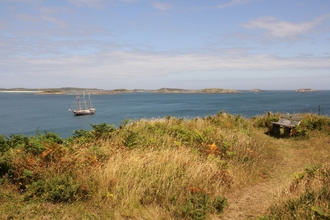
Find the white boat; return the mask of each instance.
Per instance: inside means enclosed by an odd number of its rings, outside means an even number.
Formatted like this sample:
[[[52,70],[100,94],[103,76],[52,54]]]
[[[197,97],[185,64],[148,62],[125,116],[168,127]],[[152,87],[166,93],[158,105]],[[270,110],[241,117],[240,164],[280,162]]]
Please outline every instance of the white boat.
[[[73,112],[74,114],[74,116],[87,115],[93,115],[96,111],[96,109],[94,108],[92,108],[90,96],[90,94],[88,94],[88,100],[86,100],[85,95],[85,91],[81,100],[79,95],[78,95],[75,100],[76,104],[76,109],[74,110],[69,109],[69,111]]]

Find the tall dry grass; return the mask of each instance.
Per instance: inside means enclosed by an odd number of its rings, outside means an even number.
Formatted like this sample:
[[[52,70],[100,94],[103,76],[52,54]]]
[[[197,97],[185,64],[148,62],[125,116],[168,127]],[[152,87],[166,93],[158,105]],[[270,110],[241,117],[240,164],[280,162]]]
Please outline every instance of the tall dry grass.
[[[309,165],[301,172],[295,173],[292,181],[288,189],[282,193],[281,198],[278,203],[270,207],[267,215],[259,219],[329,219],[330,217],[330,163],[327,162],[321,165]]]
[[[130,151],[122,152],[112,156],[102,169],[97,174],[99,185],[98,195],[95,199],[99,202],[103,202],[107,206],[116,206],[115,215],[120,216],[123,212],[127,216],[133,217],[137,215],[137,210],[141,210],[140,215],[146,215],[149,211],[143,207],[153,207],[151,210],[154,216],[155,207],[161,208],[160,215],[171,216],[174,218],[182,216],[180,208],[187,202],[187,197],[194,193],[205,193],[209,195],[211,200],[217,196],[221,196],[223,191],[231,185],[231,178],[226,170],[213,161],[201,159],[200,156],[185,147],[179,147],[175,149],[169,149],[148,151],[139,149]]]
[[[272,178],[272,170],[283,160],[279,150],[283,142],[289,147],[310,149],[309,144],[321,144],[322,140],[308,135],[301,139],[297,138],[285,139],[282,142],[265,134],[268,127],[268,122],[278,116],[269,114],[250,119],[219,112],[217,115],[191,119],[169,117],[149,120],[125,121],[117,128],[112,125],[102,124],[94,125],[91,131],[76,131],[73,136],[63,141],[51,134],[34,138],[14,137],[8,140],[0,140],[2,148],[0,159],[1,184],[6,187],[5,196],[0,198],[6,204],[0,208],[0,212],[5,213],[13,209],[13,203],[7,198],[11,197],[28,206],[19,206],[20,212],[12,215],[16,219],[26,215],[36,219],[37,214],[29,213],[32,209],[42,211],[45,217],[55,215],[56,218],[69,218],[73,216],[78,218],[145,219],[204,219],[213,214],[219,214],[227,207],[226,198],[232,191],[242,187]],[[308,115],[308,120],[313,121],[313,127],[303,126],[311,135],[329,135],[323,130],[327,128],[327,118],[321,119]],[[0,214],[0,217],[11,217],[6,214]],[[66,211],[58,212],[59,207]]]

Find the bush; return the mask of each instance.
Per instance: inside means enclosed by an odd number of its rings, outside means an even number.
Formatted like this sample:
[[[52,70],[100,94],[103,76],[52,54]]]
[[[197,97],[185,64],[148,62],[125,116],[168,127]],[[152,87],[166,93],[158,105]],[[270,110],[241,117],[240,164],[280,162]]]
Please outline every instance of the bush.
[[[274,113],[269,112],[268,113],[260,116],[253,117],[252,120],[253,124],[255,127],[266,128],[270,128],[272,126],[271,122],[278,121],[280,117],[280,113],[272,114]]]
[[[0,153],[3,152],[7,152],[5,151],[9,150],[10,146],[7,141],[7,139],[4,135],[0,135]]]
[[[116,129],[114,125],[112,124],[102,123],[100,124],[89,124],[92,126],[93,130],[91,133],[93,134],[95,139],[98,140],[104,140],[108,139],[112,132],[114,132]]]
[[[28,187],[28,191],[25,199],[28,200],[32,198],[38,197],[54,203],[67,202],[73,202],[79,199],[80,197],[79,193],[80,185],[75,182],[71,176],[62,174],[58,176],[56,175],[46,179],[41,179],[33,183]]]
[[[198,220],[206,219],[206,216],[211,207],[211,204],[209,196],[204,192],[197,192],[195,193],[190,193],[186,202],[186,203],[181,206],[182,211],[181,216],[183,218]]]
[[[323,131],[329,133],[330,133],[330,118],[326,116],[320,116],[313,114],[305,114],[304,117],[303,121],[302,121],[300,126],[306,129],[310,130],[314,130]]]
[[[192,219],[197,220],[206,219],[207,215],[212,212],[220,213],[228,206],[227,199],[224,198],[219,196],[215,197],[212,202],[210,196],[205,192],[201,191],[197,191],[195,192],[190,192],[185,203],[181,205],[181,217],[185,219]]]

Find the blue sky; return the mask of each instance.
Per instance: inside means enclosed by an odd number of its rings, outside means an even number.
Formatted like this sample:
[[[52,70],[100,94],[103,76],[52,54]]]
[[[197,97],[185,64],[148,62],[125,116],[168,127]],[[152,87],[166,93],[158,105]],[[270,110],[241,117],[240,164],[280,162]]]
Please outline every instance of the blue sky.
[[[330,0],[166,0],[0,0],[0,88],[24,87],[29,88],[84,87],[107,89],[157,89],[162,87],[191,89],[214,88],[241,89],[296,89],[301,88],[330,89]]]

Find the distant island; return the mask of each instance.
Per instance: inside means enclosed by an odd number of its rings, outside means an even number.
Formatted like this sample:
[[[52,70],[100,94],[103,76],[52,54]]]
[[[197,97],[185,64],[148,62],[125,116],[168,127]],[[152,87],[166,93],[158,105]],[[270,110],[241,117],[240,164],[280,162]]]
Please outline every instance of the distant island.
[[[261,89],[256,88],[249,91],[252,92],[265,92],[265,90],[261,90]]]
[[[18,88],[6,89],[1,89],[0,87],[0,92],[32,92],[40,94],[75,94],[84,92],[89,93],[93,95],[106,94],[132,93],[144,92],[147,93],[191,93],[191,94],[195,93],[218,94],[241,94],[242,92],[232,89],[211,88],[207,88],[199,90],[175,89],[177,88],[163,88],[155,90],[133,89],[134,90],[122,89],[107,90],[92,88],[79,88],[69,87],[65,87],[63,88],[55,88],[33,89]]]
[[[36,89],[18,88],[9,88],[11,89],[0,88],[0,92],[16,92],[27,93],[48,94],[69,95],[73,95],[85,92],[85,93],[89,93],[93,95],[105,95],[127,93],[160,93],[183,94],[241,94],[244,92],[233,89],[213,88],[206,88],[197,90],[193,89],[192,90],[188,89],[172,88],[162,88],[154,90],[136,89],[131,89],[133,90],[121,88],[112,90],[106,90],[94,88],[86,88],[64,87],[61,88],[40,88]],[[313,92],[318,92],[321,90],[316,90],[309,88],[301,88],[294,91],[297,92],[304,93]],[[262,90],[258,88],[253,89],[244,91],[246,92],[252,92],[257,93],[262,92],[266,92],[266,90]]]
[[[166,88],[162,88],[160,89],[151,91],[154,93],[202,93],[219,94],[239,94],[242,92],[236,91],[238,90],[228,89],[210,88],[207,88],[199,90],[188,90],[184,89]]]
[[[301,89],[297,89],[296,92],[306,93],[307,92],[319,92],[319,90],[314,90],[310,88],[299,88]]]

